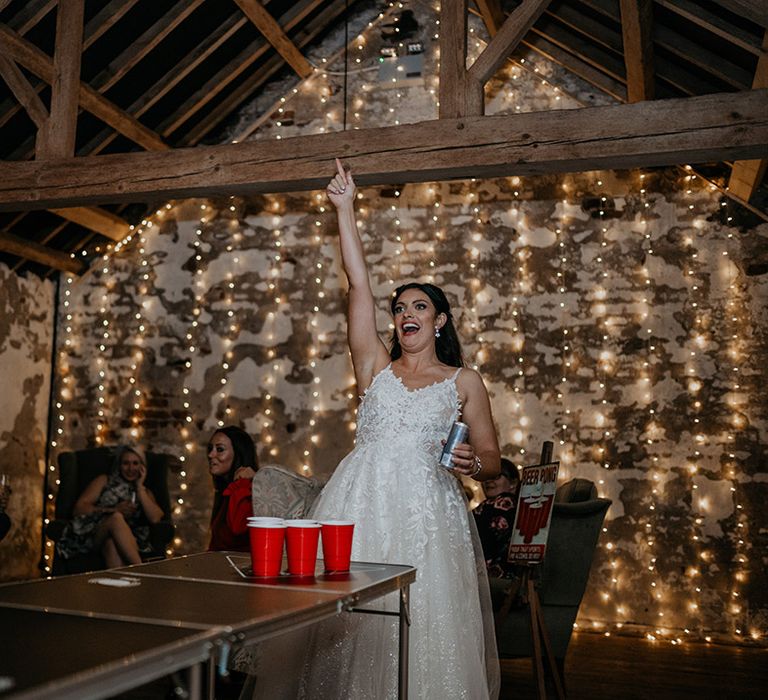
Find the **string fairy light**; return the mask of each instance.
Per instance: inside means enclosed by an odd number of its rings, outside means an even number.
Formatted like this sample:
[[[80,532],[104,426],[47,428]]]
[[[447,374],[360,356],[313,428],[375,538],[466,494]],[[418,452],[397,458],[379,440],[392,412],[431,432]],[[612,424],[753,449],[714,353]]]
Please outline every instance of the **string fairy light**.
[[[725,357],[721,359],[721,366],[726,372],[726,405],[730,405],[728,423],[724,428],[724,455],[720,458],[726,469],[726,475],[731,482],[730,491],[732,496],[733,514],[729,520],[733,523],[732,539],[733,553],[729,565],[732,575],[726,610],[731,622],[734,637],[739,640],[760,638],[759,631],[749,626],[749,620],[742,597],[742,591],[749,578],[748,542],[750,522],[744,510],[743,497],[738,466],[736,433],[741,433],[750,425],[746,407],[742,405],[744,360],[742,329],[748,326],[743,317],[749,307],[742,295],[738,269],[730,257],[729,248],[734,235],[729,231],[720,258],[721,275],[727,280],[727,286],[724,316]]]
[[[687,316],[693,320],[688,324],[687,353],[683,379],[688,400],[688,412],[692,417],[692,424],[688,432],[690,444],[686,462],[683,467],[683,476],[689,481],[690,514],[691,526],[690,530],[689,557],[690,564],[685,569],[688,585],[689,597],[686,610],[682,612],[684,621],[683,631],[689,639],[693,628],[698,628],[701,633],[702,551],[703,530],[702,526],[706,518],[705,503],[698,495],[698,476],[702,454],[701,414],[704,407],[700,393],[703,383],[701,358],[707,350],[709,331],[705,324],[706,314],[703,308],[705,297],[703,293],[702,266],[695,237],[696,231],[702,229],[702,223],[693,213],[690,225],[680,241],[686,258],[684,265],[684,279],[687,286]],[[692,212],[694,206],[692,185],[697,176],[689,174],[684,176],[685,202],[686,211]]]
[[[555,433],[558,437],[558,454],[561,465],[560,479],[567,480],[570,475],[570,468],[573,462],[573,446],[571,442],[572,416],[569,400],[569,377],[573,369],[575,357],[572,346],[573,340],[569,326],[570,311],[568,307],[568,273],[569,253],[565,238],[564,230],[568,225],[567,209],[569,204],[567,197],[568,188],[565,182],[562,187],[566,196],[557,203],[553,218],[555,236],[556,272],[555,277],[557,305],[560,310],[560,331],[562,338],[560,345],[560,377],[555,389],[556,403],[560,409],[557,418],[557,426]]]
[[[659,271],[661,260],[654,261],[654,244],[648,223],[642,218],[643,239],[649,258],[643,266],[640,281],[633,290],[633,294],[642,299],[641,309],[642,361],[635,375],[639,382],[640,405],[642,410],[646,442],[643,446],[644,460],[638,466],[645,468],[652,490],[646,501],[648,508],[647,513],[641,512],[643,541],[642,560],[648,568],[648,583],[658,582],[659,576],[656,566],[656,557],[663,551],[656,542],[662,522],[658,515],[658,507],[662,502],[661,483],[670,470],[660,460],[664,432],[659,426],[658,404],[653,394],[655,383],[661,380],[665,348],[661,344],[662,330],[660,318],[654,319],[653,307],[662,300],[652,280],[660,280]],[[732,282],[729,301],[724,304],[727,314],[723,321],[730,335],[728,350],[721,358],[723,365],[727,360],[730,367],[728,376],[729,390],[724,400],[729,407],[729,426],[719,438],[723,451],[723,472],[730,481],[734,503],[733,535],[735,564],[729,602],[729,613],[732,617],[734,627],[741,635],[747,630],[746,611],[740,601],[749,572],[749,540],[745,536],[748,530],[743,492],[740,486],[738,448],[739,432],[749,419],[744,404],[745,390],[739,379],[741,371],[733,371],[743,363],[735,361],[744,354],[745,344],[741,335],[745,324],[743,309],[745,305],[737,282]],[[612,367],[617,361],[611,353],[618,334],[610,329],[612,324],[604,325],[599,331],[604,331],[598,354],[598,375],[602,382],[602,392],[579,391],[577,382],[579,358],[577,352],[578,328],[570,320],[568,305],[570,286],[567,279],[567,268],[576,255],[569,250],[570,242],[564,205],[558,223],[555,246],[561,258],[557,279],[560,314],[563,321],[560,363],[562,380],[558,387],[557,406],[561,452],[558,456],[564,462],[569,442],[574,442],[582,432],[577,412],[571,412],[569,405],[575,407],[577,399],[596,398],[605,408],[605,427],[612,429],[616,422],[608,415],[609,407],[607,401],[610,397]],[[312,280],[323,279],[325,271],[323,258],[318,253],[313,264],[320,263],[324,267],[314,268],[306,298],[311,300],[313,310],[311,318],[317,324],[311,327],[312,343],[309,349],[309,362],[313,372],[310,401],[312,412],[309,439],[302,468],[305,473],[311,473],[312,453],[316,445],[311,439],[318,433],[318,421],[322,414],[322,393],[319,388],[324,377],[321,357],[323,344],[320,338],[322,332],[321,297],[315,293],[323,290],[325,281],[318,283]],[[194,412],[192,407],[196,397],[192,393],[193,359],[199,355],[198,349],[203,339],[204,330],[199,319],[208,303],[203,291],[203,269],[198,269],[193,275],[194,300],[193,315],[186,338],[189,356],[182,393],[184,412],[183,439],[194,445]],[[693,329],[684,343],[698,354],[689,361],[693,372],[686,372],[686,387],[701,385],[706,381],[706,368],[702,355],[706,348],[698,345],[698,336],[704,334],[696,330],[707,314],[715,315],[722,310],[713,303],[704,313],[701,306],[707,297],[704,283],[708,268],[698,258],[690,269],[696,273],[686,277],[688,302],[700,304]],[[433,239],[426,248],[421,246],[422,240],[411,234],[410,239],[402,241],[403,245],[396,264],[401,266],[405,263],[417,267],[426,261],[431,277],[440,267],[441,257],[446,249],[439,244],[446,238],[447,211],[453,211],[443,199],[435,213],[426,213],[427,222],[433,221]],[[525,243],[518,243],[513,249],[513,254],[523,253],[523,257],[514,258],[518,283],[513,288],[512,301],[500,316],[502,322],[506,313],[514,325],[512,340],[516,363],[525,358],[525,339],[521,329],[524,324],[521,308],[530,292],[526,260]],[[610,538],[607,543],[613,545],[604,549],[613,577],[607,601],[615,611],[615,618],[621,620],[617,627],[632,617],[632,601],[626,599],[627,589],[620,584],[627,577],[621,571],[632,566],[631,562],[623,560],[616,544]],[[270,454],[276,456],[277,443],[270,444],[270,431],[274,430],[275,380],[283,366],[278,356],[279,346],[268,338],[268,373],[263,380],[269,387],[264,395],[263,441],[270,446]],[[280,288],[281,273],[280,266],[284,250],[279,225],[275,225],[273,243],[274,249],[268,286],[269,293],[274,301],[273,312],[269,325],[274,331],[278,316],[285,303]],[[360,75],[360,93],[352,100],[353,110],[357,107],[354,121],[355,127],[376,116],[377,106],[372,98],[375,84]],[[697,483],[703,483],[693,476],[704,471],[711,454],[700,448],[700,444],[692,429],[692,450],[689,456],[690,490],[692,503],[698,496]],[[524,368],[515,368],[516,373],[523,370],[522,380],[517,373],[514,383],[514,425],[520,432],[520,445],[526,443],[521,418],[525,416],[524,399],[527,394]],[[532,79],[530,85],[538,83],[537,67],[524,58],[512,65],[509,79],[516,87],[522,84],[523,72]],[[698,427],[697,419],[711,410],[721,410],[722,405],[716,400],[702,406],[696,406],[702,395],[690,391],[688,398],[692,427]],[[325,122],[322,126],[329,131],[337,123],[337,116],[329,104],[330,94],[317,90],[315,94],[325,98],[325,104],[318,98],[320,120]],[[478,337],[483,333],[482,318],[476,311],[481,305],[478,296],[483,289],[471,289],[467,297]],[[397,111],[383,113],[383,121],[400,120],[399,110],[409,93],[405,88],[397,92],[389,91],[391,104]],[[668,593],[657,585],[649,588],[654,601],[653,612],[670,612]],[[471,247],[478,242],[473,239],[479,230],[471,233],[472,239],[465,240],[464,251],[468,265],[476,265],[473,271],[477,278],[483,254],[473,257]],[[512,91],[503,103],[511,110],[518,111],[528,108],[520,91]],[[478,218],[487,219],[478,202],[475,191],[466,194],[465,201],[469,203],[467,210]],[[56,408],[61,410],[60,416],[66,416],[67,399],[63,394],[73,383],[64,381],[68,376],[61,376],[60,391]],[[664,619],[654,626],[651,636],[655,638],[667,638],[674,643],[678,637],[662,631],[669,627]],[[706,517],[706,513],[694,511],[692,505],[691,510],[696,519],[686,535],[692,537],[701,536],[701,524],[696,521]],[[310,99],[308,88],[306,93],[293,92],[281,98],[280,104],[284,115],[289,100]],[[375,54],[376,44],[369,37],[363,51],[359,37],[352,42],[353,48],[363,54]],[[703,582],[702,566],[694,567],[697,562],[693,562],[690,568],[697,568],[699,572],[688,574],[687,587]],[[333,75],[331,70],[316,72],[312,90],[324,80],[326,85]],[[562,103],[561,93],[555,94],[556,87],[545,82],[538,85],[554,100]],[[226,356],[227,349],[223,349],[221,359],[222,379],[230,375],[230,366],[225,366],[232,358]],[[436,75],[425,75],[425,84],[429,92],[434,95]],[[641,174],[642,212],[648,211],[645,183]],[[293,125],[277,124],[273,133],[289,134]],[[238,338],[232,327],[236,322],[236,314],[228,317],[232,343]],[[433,185],[433,192],[440,192],[433,200],[439,200],[447,186]],[[107,326],[110,337],[103,340],[114,341],[113,335],[117,330],[112,322]],[[148,313],[138,309],[141,318],[135,318],[136,323],[147,322]],[[368,218],[368,211],[362,206],[358,215],[362,221]],[[515,206],[520,222],[524,208],[518,201]],[[183,500],[176,504],[174,515],[181,515]],[[231,296],[226,300],[227,310],[235,311]],[[74,332],[71,337],[61,338],[65,349],[67,341],[75,342]],[[416,187],[409,187],[408,199],[415,198]],[[474,32],[472,38],[474,49],[481,48]],[[397,215],[407,206],[406,201],[400,200]],[[607,294],[604,299],[594,299],[595,303],[607,303],[609,299]],[[734,268],[727,267],[734,280],[738,279]],[[599,439],[605,444],[609,438],[604,431]],[[434,22],[435,38],[439,30],[439,19]],[[195,234],[198,253],[201,247],[199,234]],[[315,210],[320,220],[322,212],[319,202]],[[484,348],[480,347],[475,356],[479,358]],[[404,230],[400,238],[405,238],[410,234]],[[576,465],[580,460],[573,459],[574,476]],[[694,618],[693,611],[689,611],[688,619]],[[234,280],[229,278],[224,284],[230,285]],[[611,317],[606,313],[602,318],[607,321]],[[239,263],[233,261],[236,254],[232,256],[233,268]],[[118,251],[123,247],[119,243],[114,250]],[[104,349],[100,362],[107,356]],[[436,214],[441,221],[431,220]],[[604,278],[602,286],[609,287]],[[348,394],[348,399],[352,402],[354,397]],[[354,419],[349,424],[354,430]],[[130,331],[138,335],[138,329]],[[235,408],[223,403],[226,408]],[[605,237],[606,230],[600,232]],[[60,421],[63,429],[64,419]],[[406,216],[400,216],[402,222]]]
[[[54,513],[54,503],[60,483],[60,476],[57,472],[56,459],[61,447],[61,441],[65,439],[68,404],[73,400],[74,396],[69,354],[76,350],[76,336],[74,332],[74,317],[72,305],[72,286],[75,278],[68,274],[64,279],[64,285],[62,306],[63,310],[63,322],[59,326],[63,332],[60,339],[61,349],[56,352],[59,387],[54,404],[55,418],[52,422],[53,433],[50,439],[49,462],[44,466],[48,471],[48,478],[43,482],[47,485],[53,481],[54,488],[49,488],[44,495],[43,520],[43,543],[41,557],[42,570],[44,574],[51,574],[54,551],[54,541],[45,535]]]

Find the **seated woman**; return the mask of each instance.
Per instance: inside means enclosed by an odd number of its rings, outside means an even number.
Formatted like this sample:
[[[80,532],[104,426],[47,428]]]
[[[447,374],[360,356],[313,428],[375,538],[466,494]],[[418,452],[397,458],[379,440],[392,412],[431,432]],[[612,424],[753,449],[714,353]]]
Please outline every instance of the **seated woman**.
[[[255,446],[250,436],[243,430],[234,426],[227,426],[218,429],[212,436],[208,446],[208,456],[209,470],[213,478],[215,492],[211,523],[211,537],[208,551],[250,551],[247,528],[247,517],[252,515],[252,503],[251,496],[252,480],[258,468]]]
[[[151,551],[148,523],[158,523],[164,515],[153,494],[145,485],[147,472],[145,454],[135,446],[121,446],[118,451],[115,463],[109,475],[105,474],[98,476],[88,485],[75,503],[73,520],[67,525],[57,545],[59,555],[66,559],[78,554],[101,551],[108,568],[141,563],[141,553]]]
[[[509,459],[502,458],[500,476],[482,482],[482,488],[487,498],[473,510],[487,568],[489,577],[509,578],[514,576],[511,566],[507,562],[507,551],[513,528],[520,480],[518,469]]]

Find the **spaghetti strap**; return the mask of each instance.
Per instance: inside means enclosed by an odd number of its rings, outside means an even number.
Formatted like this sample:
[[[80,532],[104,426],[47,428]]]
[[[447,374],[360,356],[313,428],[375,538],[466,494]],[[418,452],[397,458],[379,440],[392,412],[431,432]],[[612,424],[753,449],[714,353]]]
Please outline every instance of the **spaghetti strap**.
[[[455,373],[452,375],[451,380],[455,382],[458,377],[459,374],[463,368],[462,367],[458,367]]]

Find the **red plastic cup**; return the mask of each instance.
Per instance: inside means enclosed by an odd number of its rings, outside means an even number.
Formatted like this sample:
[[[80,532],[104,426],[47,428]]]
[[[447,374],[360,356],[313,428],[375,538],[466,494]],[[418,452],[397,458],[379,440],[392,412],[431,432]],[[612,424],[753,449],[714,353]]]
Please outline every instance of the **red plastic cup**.
[[[325,570],[329,572],[344,572],[349,571],[350,565],[354,525],[353,521],[334,520],[321,522],[322,534],[322,542]]]
[[[320,525],[317,521],[309,520],[287,520],[286,525],[286,537],[288,568],[289,574],[301,576],[313,576],[315,571],[320,530]]]
[[[253,522],[248,525],[249,532],[251,556],[253,575],[259,577],[274,577],[279,575],[281,567],[286,528],[284,523],[270,522]]]

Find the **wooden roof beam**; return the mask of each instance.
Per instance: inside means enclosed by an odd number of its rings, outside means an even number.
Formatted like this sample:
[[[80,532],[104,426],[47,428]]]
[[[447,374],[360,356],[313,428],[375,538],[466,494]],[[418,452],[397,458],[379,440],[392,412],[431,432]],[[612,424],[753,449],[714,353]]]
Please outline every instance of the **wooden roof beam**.
[[[279,55],[273,54],[260,64],[258,70],[253,71],[250,75],[218,102],[216,106],[207,113],[205,117],[196,124],[188,128],[180,140],[179,145],[194,145],[237,109],[238,105],[242,103],[261,86],[268,82],[285,64]],[[301,24],[294,36],[294,40],[300,49],[312,42],[344,8],[344,0],[331,0],[312,18]],[[241,140],[247,137],[235,135],[233,140]],[[304,17],[309,14],[305,8]]]
[[[43,103],[34,87],[29,82],[17,64],[11,59],[0,53],[0,74],[18,101],[22,105],[37,128],[38,132],[46,127],[49,115],[48,110]]]
[[[84,264],[68,254],[54,250],[38,243],[7,232],[0,232],[0,250],[49,267],[79,275],[84,271]]]
[[[23,105],[38,128],[38,133],[47,127],[49,117],[48,112],[36,91],[29,83],[19,68],[12,60],[0,54],[0,74],[6,81],[16,97]],[[120,240],[128,234],[130,225],[122,218],[108,211],[95,207],[83,207],[79,208],[51,210],[56,214],[67,220],[78,224],[115,240]]]
[[[768,89],[659,101],[571,110],[438,120],[398,126],[322,134],[286,139],[181,149],[165,152],[142,152],[77,158],[53,162],[6,162],[0,185],[0,210],[38,209],[106,202],[142,201],[202,196],[223,196],[320,189],[325,186],[335,155],[348,162],[360,186],[480,177],[484,178],[601,169],[622,169],[724,160],[768,157]]]
[[[315,70],[287,35],[279,24],[258,0],[234,0],[242,11],[263,35],[274,48],[302,79],[309,77]]]
[[[621,22],[625,65],[626,69],[628,103],[654,99],[654,61],[652,28],[653,24],[653,0],[620,0]]]
[[[551,0],[524,0],[511,14],[507,16],[502,26],[474,62],[469,71],[470,80],[477,81],[483,84],[487,83],[499,68],[518,46],[523,38],[535,22],[548,6]]]
[[[93,78],[89,81],[91,86],[100,93],[104,93],[112,87],[154,49],[201,5],[204,0],[180,0],[161,17],[154,22],[139,36],[134,39],[118,56]]]
[[[49,210],[66,220],[77,224],[91,231],[99,233],[115,241],[120,241],[130,233],[130,224],[119,216],[107,210],[97,207],[75,207],[73,208],[54,208]]]
[[[467,97],[471,92],[477,103],[477,85],[474,90],[468,90],[466,65],[467,55],[467,0],[442,0],[440,12],[439,41],[440,56],[439,73],[439,94],[438,99],[439,118],[444,119],[458,118],[477,111],[477,104],[471,106],[467,105]]]
[[[23,35],[42,20],[57,4],[57,0],[26,0],[23,7],[9,20],[8,24],[16,31]]]
[[[505,14],[501,7],[499,0],[475,0],[475,3],[485,25],[490,37],[494,37],[505,21]]]
[[[269,44],[262,36],[252,42],[231,61],[226,64],[204,83],[170,115],[163,120],[158,127],[158,131],[164,136],[168,136],[177,130],[201,109],[223,91],[228,85],[245,71],[268,50]],[[282,25],[287,32],[300,24],[304,17],[315,9],[319,5],[323,4],[323,0],[312,0],[302,5],[293,4],[281,18]]]
[[[715,0],[716,3],[737,15],[746,19],[764,28],[768,28],[768,4],[763,0]]]
[[[732,43],[750,53],[759,57],[761,53],[760,41],[751,34],[743,29],[726,21],[723,17],[711,12],[693,0],[654,0],[657,4],[692,22],[703,29]]]
[[[749,201],[765,176],[768,160],[764,159],[752,159],[736,161],[733,165],[728,185],[728,192],[746,203]],[[758,61],[753,82],[753,89],[768,88],[768,31],[766,31],[763,40],[763,53]]]
[[[484,114],[484,85],[519,44],[523,37],[548,5],[551,0],[524,0],[507,18],[468,71],[466,67],[467,53],[467,0],[443,0],[441,4],[440,25],[439,118],[458,118],[471,115],[478,116]]]
[[[49,120],[49,113],[39,96],[37,91],[28,81],[26,77],[18,66],[12,59],[0,54],[0,74],[7,84],[20,104],[24,107],[28,115],[36,127],[34,148],[36,153],[44,147]]]
[[[535,52],[576,75],[594,87],[620,102],[626,102],[626,88],[623,82],[615,79],[606,73],[597,69],[577,56],[564,50],[559,46],[551,42],[540,35],[536,34],[523,40],[521,45]]]
[[[138,0],[109,0],[97,14],[92,17],[85,27],[84,34],[83,50],[85,50],[118,21]],[[0,128],[17,113],[17,105],[11,105],[6,99],[0,102]],[[27,23],[18,27],[15,15],[7,25],[22,37],[31,26]],[[46,84],[44,80],[33,87],[38,93],[42,91]]]
[[[143,125],[116,105],[101,95],[87,84],[79,82],[79,102],[81,107],[90,112],[128,138],[147,149],[164,150],[169,148],[156,133]],[[51,85],[54,80],[54,66],[51,58],[32,44],[4,25],[0,25],[0,51]]]
[[[57,11],[56,26],[55,53],[54,57],[50,114],[48,118],[43,138],[39,138],[36,149],[36,158],[43,159],[70,158],[74,156],[79,99],[80,75],[83,34],[84,0],[59,0]]]

